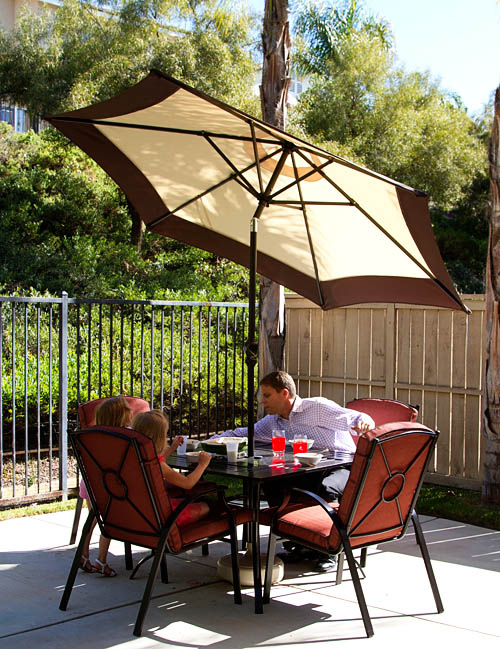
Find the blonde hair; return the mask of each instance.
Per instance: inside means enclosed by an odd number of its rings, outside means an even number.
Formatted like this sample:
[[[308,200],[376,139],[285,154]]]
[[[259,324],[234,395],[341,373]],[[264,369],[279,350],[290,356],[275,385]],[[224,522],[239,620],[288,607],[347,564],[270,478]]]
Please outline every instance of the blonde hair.
[[[110,397],[98,405],[95,412],[96,422],[97,425],[101,425],[117,427],[124,427],[129,425],[132,414],[132,411],[125,397],[120,395],[118,396]]]
[[[136,414],[132,423],[132,428],[150,438],[153,442],[157,453],[161,453],[165,447],[167,434],[169,429],[169,425],[168,420],[165,416],[162,411],[155,409],[149,411]]]

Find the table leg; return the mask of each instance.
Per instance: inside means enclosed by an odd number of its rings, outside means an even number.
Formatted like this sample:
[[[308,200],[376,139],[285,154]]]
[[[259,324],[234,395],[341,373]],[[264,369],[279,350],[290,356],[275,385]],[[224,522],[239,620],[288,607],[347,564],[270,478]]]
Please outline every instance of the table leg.
[[[251,527],[250,531],[252,544],[253,575],[254,583],[255,614],[263,614],[262,582],[261,577],[260,552],[259,518],[260,504],[260,487],[258,483],[255,485],[251,485],[250,492],[251,504],[253,513]]]

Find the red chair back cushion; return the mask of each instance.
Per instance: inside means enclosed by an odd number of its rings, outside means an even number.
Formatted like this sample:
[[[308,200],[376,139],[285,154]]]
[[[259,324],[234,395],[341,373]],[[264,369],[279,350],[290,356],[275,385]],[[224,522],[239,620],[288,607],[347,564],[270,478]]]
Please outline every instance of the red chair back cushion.
[[[365,413],[373,418],[376,428],[388,423],[406,421],[415,422],[418,415],[418,409],[399,401],[388,399],[362,398],[348,402],[345,407]]]
[[[100,398],[81,404],[78,408],[78,414],[81,430],[95,425],[96,423],[95,411],[100,404],[108,398]],[[125,396],[126,399],[131,410],[131,418],[133,418],[137,413],[149,411],[151,409],[149,403],[143,399],[138,397]]]

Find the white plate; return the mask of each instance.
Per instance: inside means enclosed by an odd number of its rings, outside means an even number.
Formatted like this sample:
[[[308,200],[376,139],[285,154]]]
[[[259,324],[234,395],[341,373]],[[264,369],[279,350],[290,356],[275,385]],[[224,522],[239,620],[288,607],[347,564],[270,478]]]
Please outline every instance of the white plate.
[[[195,458],[199,456],[201,451],[190,451],[185,453],[185,456],[192,458]]]

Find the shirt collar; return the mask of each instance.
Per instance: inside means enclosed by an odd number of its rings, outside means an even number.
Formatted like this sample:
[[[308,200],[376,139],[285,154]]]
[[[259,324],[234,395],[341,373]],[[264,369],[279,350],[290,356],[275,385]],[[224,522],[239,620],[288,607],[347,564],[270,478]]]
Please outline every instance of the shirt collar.
[[[296,395],[292,408],[291,412],[302,412],[304,408],[303,403],[303,401],[300,396]]]

